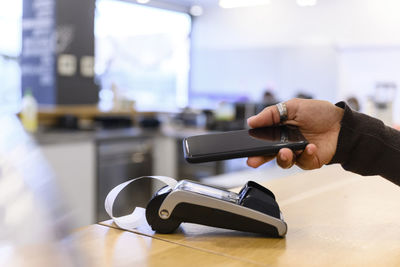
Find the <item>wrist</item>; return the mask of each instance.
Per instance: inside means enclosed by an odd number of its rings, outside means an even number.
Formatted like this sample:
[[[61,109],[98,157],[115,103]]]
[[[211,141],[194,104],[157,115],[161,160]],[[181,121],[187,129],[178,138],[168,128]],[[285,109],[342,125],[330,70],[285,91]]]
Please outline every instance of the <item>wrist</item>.
[[[342,127],[343,121],[346,116],[349,120],[349,118],[352,114],[352,110],[348,107],[344,101],[342,101],[335,104],[336,115],[337,117],[337,123],[335,126],[337,130],[335,150],[334,154],[332,158],[328,164],[343,163],[345,160],[347,152],[344,140],[346,138],[342,135],[347,135],[343,131]]]

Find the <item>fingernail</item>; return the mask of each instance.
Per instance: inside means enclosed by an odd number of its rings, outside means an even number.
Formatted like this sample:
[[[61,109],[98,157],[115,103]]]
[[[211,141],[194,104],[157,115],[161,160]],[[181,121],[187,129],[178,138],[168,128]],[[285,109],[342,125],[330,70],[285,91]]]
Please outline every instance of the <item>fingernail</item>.
[[[312,155],[313,153],[311,149],[309,148],[307,149],[306,150],[306,151],[308,155]]]

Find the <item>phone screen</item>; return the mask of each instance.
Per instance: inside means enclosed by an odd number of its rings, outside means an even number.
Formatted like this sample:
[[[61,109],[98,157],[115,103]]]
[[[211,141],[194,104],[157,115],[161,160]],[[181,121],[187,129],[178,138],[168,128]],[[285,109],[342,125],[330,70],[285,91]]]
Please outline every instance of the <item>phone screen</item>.
[[[285,126],[275,126],[271,127],[267,127],[219,133],[187,137],[184,143],[185,157],[188,158],[204,157],[216,155],[221,155],[220,159],[251,156],[258,154],[272,154],[277,152],[280,148],[285,147],[296,149],[304,148],[307,142],[297,127]],[[212,158],[209,160],[216,160],[216,158]],[[207,161],[207,158],[203,158]]]

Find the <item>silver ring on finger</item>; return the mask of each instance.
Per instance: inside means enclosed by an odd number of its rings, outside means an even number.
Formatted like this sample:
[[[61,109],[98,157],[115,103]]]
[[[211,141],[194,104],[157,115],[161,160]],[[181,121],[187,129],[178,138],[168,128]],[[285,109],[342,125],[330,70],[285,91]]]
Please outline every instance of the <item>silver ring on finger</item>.
[[[278,110],[280,118],[280,122],[282,123],[286,121],[288,118],[287,106],[286,105],[284,102],[279,102],[281,103],[276,104],[276,106]]]

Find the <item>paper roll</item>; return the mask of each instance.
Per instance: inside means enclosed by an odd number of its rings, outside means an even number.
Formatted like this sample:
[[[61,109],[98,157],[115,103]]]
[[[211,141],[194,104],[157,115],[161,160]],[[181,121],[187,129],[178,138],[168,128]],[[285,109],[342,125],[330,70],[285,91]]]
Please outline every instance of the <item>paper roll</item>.
[[[105,209],[107,213],[113,220],[116,224],[119,227],[126,230],[132,230],[144,223],[145,217],[145,207],[135,206],[135,207],[132,213],[124,216],[118,217],[113,216],[113,209],[114,203],[117,197],[122,190],[131,183],[141,179],[152,179],[157,180],[172,188],[177,184],[176,180],[172,178],[164,176],[142,176],[125,182],[120,184],[112,189],[108,194],[105,200]]]

